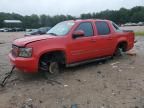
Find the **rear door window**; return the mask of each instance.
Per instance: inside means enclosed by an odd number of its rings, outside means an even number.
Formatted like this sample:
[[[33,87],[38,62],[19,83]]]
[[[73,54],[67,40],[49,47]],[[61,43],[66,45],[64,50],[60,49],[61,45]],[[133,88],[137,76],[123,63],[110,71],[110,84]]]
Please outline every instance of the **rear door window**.
[[[98,35],[106,35],[110,34],[110,29],[107,23],[108,22],[102,21],[98,21],[94,24],[96,24],[97,32],[98,30]]]

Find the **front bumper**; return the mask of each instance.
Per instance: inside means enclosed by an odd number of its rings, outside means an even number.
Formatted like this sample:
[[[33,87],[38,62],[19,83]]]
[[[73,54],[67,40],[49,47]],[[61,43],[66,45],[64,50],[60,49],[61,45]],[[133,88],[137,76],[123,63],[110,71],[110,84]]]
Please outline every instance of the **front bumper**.
[[[9,58],[12,65],[13,65],[18,69],[24,72],[29,73],[34,73],[38,72],[38,64],[37,60],[33,57],[29,58],[18,57],[14,57],[10,52],[9,54]]]

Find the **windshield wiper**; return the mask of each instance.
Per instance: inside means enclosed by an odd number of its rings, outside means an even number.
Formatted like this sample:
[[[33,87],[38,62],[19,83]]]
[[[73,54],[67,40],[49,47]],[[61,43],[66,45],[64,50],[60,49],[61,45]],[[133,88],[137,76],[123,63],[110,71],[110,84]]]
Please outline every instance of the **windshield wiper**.
[[[57,34],[53,33],[47,33],[51,35],[57,36]]]

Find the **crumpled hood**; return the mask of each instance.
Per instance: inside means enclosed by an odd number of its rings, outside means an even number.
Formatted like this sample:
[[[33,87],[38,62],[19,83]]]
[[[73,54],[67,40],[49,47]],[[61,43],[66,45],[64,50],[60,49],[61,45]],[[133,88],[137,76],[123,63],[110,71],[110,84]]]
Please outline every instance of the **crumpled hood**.
[[[30,36],[21,38],[14,40],[13,44],[19,46],[24,46],[29,43],[42,40],[53,38],[57,37],[55,36],[46,35],[42,35],[40,36]]]

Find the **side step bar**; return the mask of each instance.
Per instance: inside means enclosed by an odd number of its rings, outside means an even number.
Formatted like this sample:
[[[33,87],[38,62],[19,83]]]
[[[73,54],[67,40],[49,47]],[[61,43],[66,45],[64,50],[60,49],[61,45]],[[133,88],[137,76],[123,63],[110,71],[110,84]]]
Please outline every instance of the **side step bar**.
[[[113,56],[108,56],[106,57],[100,58],[88,60],[75,63],[65,65],[67,66],[65,67],[72,67],[80,65],[94,62],[104,60],[109,59]]]

